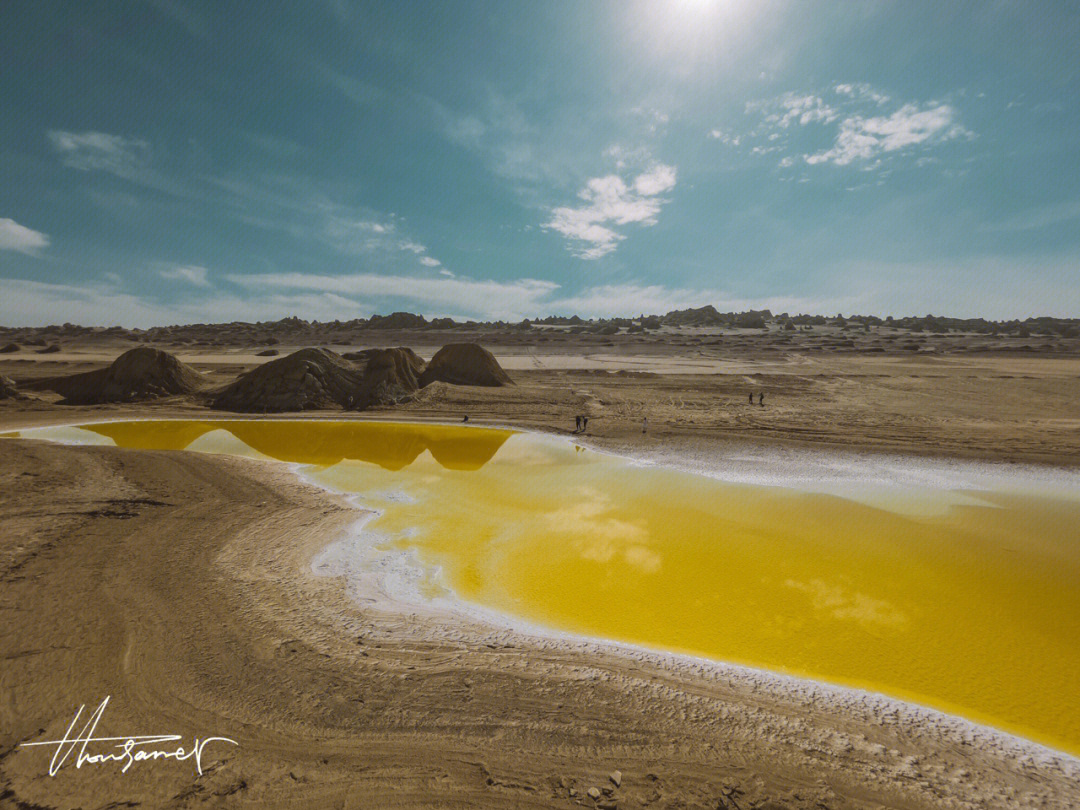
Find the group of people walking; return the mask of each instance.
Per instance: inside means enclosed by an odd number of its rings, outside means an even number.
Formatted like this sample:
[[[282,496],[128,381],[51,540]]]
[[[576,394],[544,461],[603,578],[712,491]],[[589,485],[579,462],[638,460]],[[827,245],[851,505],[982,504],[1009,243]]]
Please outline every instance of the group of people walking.
[[[579,415],[575,417],[575,425],[576,423],[575,433],[582,433],[586,432],[589,416]]]

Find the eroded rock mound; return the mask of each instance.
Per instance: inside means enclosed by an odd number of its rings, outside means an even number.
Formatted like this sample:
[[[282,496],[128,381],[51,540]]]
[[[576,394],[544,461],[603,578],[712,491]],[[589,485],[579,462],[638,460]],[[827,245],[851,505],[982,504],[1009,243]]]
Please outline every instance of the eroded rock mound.
[[[19,392],[14,381],[6,376],[0,375],[0,400],[13,399],[21,399],[25,396]]]
[[[369,320],[367,326],[372,329],[409,329],[422,328],[427,325],[427,320],[421,315],[399,311],[386,316],[375,314]]]
[[[425,362],[408,347],[382,349],[372,349],[350,355],[357,364],[364,367],[360,394],[355,406],[362,409],[378,405],[394,404],[411,396],[421,387],[420,379],[425,371]]]
[[[16,343],[12,342],[3,346],[0,350],[0,354],[4,354],[15,353],[20,351],[20,346]]]
[[[475,343],[453,343],[446,345],[436,353],[429,363],[420,378],[420,385],[425,386],[433,382],[439,381],[459,385],[482,386],[500,386],[514,383],[489,351]]]
[[[296,411],[334,407],[354,407],[360,394],[362,375],[358,369],[336,353],[322,348],[305,348],[279,359],[270,361],[240,376],[216,397],[211,406],[217,409],[254,413]]]
[[[128,351],[121,355],[107,368],[46,381],[40,386],[63,395],[65,404],[95,404],[115,402],[124,402],[191,393],[203,385],[202,375],[167,352],[149,347],[139,347]]]

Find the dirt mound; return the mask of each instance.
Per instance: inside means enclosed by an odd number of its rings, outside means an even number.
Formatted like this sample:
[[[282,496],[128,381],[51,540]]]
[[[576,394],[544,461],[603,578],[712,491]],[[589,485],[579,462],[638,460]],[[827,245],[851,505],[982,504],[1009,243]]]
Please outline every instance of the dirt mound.
[[[25,396],[19,392],[14,381],[8,377],[0,375],[0,400],[9,399],[21,399]]]
[[[279,359],[270,361],[240,376],[217,396],[211,406],[217,409],[254,413],[295,411],[334,407],[354,407],[361,390],[361,372],[338,354],[322,348],[305,348]]]
[[[375,348],[356,351],[343,354],[343,357],[349,360],[362,370],[366,368],[371,358],[382,356],[383,352],[390,351],[400,353],[418,380],[420,375],[425,370],[426,362],[409,347],[397,347],[392,349],[379,349]]]
[[[11,342],[0,348],[0,354],[7,354],[19,352],[21,347],[16,343]]]
[[[202,375],[167,352],[149,347],[139,347],[121,354],[108,368],[45,381],[40,386],[61,394],[64,398],[64,404],[92,404],[132,401],[194,392],[203,384]]]
[[[357,364],[364,364],[360,395],[355,406],[361,409],[379,405],[394,404],[413,395],[420,387],[420,379],[426,369],[422,359],[409,348],[395,348],[367,350],[351,354]]]
[[[343,357],[353,363],[362,370],[365,368],[370,358],[383,350],[379,349],[365,349],[365,350],[343,353]]]
[[[37,351],[36,354],[47,354],[58,353],[61,351],[61,347],[57,344],[51,344],[44,348]]]
[[[514,383],[491,353],[476,343],[453,343],[446,345],[436,353],[421,376],[419,383],[423,386],[438,381],[459,385],[482,386],[500,386]]]

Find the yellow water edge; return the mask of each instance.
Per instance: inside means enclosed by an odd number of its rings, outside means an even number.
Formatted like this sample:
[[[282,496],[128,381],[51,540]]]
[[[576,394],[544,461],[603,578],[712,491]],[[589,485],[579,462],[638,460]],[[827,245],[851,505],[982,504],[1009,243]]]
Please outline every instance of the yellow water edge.
[[[728,484],[700,476],[637,466],[560,441],[507,431],[447,426],[349,422],[175,422],[116,423],[25,432],[45,439],[110,441],[122,446],[238,453],[306,464],[305,474],[326,485],[358,494],[382,513],[372,526],[390,547],[414,549],[433,572],[432,594],[453,592],[462,598],[552,628],[872,689],[984,722],[1073,753],[1080,753],[1080,504],[1074,498],[1036,497],[1000,488],[963,497],[947,491],[918,494],[923,510],[896,510],[887,499],[848,498],[775,487]]]

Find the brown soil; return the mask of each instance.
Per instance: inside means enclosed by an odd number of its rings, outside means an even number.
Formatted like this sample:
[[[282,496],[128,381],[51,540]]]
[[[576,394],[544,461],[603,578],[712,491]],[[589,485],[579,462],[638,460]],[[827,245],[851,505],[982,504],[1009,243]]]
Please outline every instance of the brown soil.
[[[424,361],[409,348],[393,348],[368,350],[354,355],[357,363],[365,366],[360,388],[354,403],[356,408],[363,410],[379,406],[394,405],[412,396],[419,388],[419,378],[424,370]]]
[[[267,413],[310,410],[351,404],[360,386],[360,371],[338,354],[325,349],[308,348],[266,363],[242,375],[220,393],[213,401],[213,408],[240,412]]]
[[[36,383],[35,388],[54,391],[63,397],[65,404],[79,405],[134,401],[174,395],[190,394],[200,389],[204,381],[201,374],[166,352],[141,346],[123,353],[109,367]]]
[[[14,381],[6,376],[0,375],[0,400],[5,399],[16,398],[21,396]]]
[[[1,640],[0,735],[3,801],[11,806],[92,807],[127,803],[158,807],[446,807],[595,807],[589,788],[608,789],[599,802],[620,807],[831,808],[1040,807],[1066,808],[1080,801],[1080,782],[1066,761],[1026,765],[1018,756],[854,705],[844,710],[807,696],[779,693],[735,677],[589,645],[542,642],[491,628],[437,625],[425,617],[388,613],[348,600],[340,580],[311,576],[310,558],[356,514],[328,494],[301,485],[277,465],[193,454],[59,446],[8,439],[0,482],[0,570],[8,619]],[[112,766],[65,767],[55,778],[47,775],[49,752],[16,744],[60,736],[80,702],[95,704],[108,694],[112,702],[98,732],[231,736],[240,746],[210,746],[199,778],[191,763],[137,763],[123,776]]]
[[[785,693],[727,674],[596,646],[531,639],[505,630],[391,612],[347,599],[339,580],[311,576],[313,554],[355,518],[355,512],[325,492],[304,487],[278,465],[193,454],[59,446],[3,438],[0,442],[0,568],[5,616],[0,639],[0,806],[74,808],[138,802],[143,806],[374,807],[596,807],[799,808],[1080,807],[1076,759],[1027,759],[1005,749],[858,704],[840,707],[812,695]],[[479,335],[518,384],[492,388],[433,383],[406,402],[370,409],[363,418],[452,419],[570,433],[577,413],[590,414],[588,442],[641,455],[717,457],[746,442],[1080,465],[1080,362],[1067,340],[1046,353],[972,351],[990,338],[950,336],[951,350],[913,355],[813,348],[812,334],[797,333],[783,351],[768,348],[767,338],[672,333],[662,341],[632,337],[606,345],[585,334],[518,343],[518,334]],[[113,696],[102,731],[233,736],[240,748],[208,748],[205,776],[181,763],[139,763],[123,777],[106,765],[47,776],[48,754],[16,743],[61,734],[80,703],[95,703]],[[140,403],[61,407],[43,398],[0,402],[0,429],[120,418],[212,416],[199,393]],[[48,356],[16,355],[0,358],[0,370],[20,383],[105,368],[126,345],[94,344]],[[258,366],[250,343],[189,349],[181,358],[204,373],[208,386],[225,386]],[[412,344],[428,357],[442,337],[388,332],[387,346]],[[316,418],[358,418],[335,406],[306,414]],[[750,391],[767,393],[764,407],[746,403]],[[586,793],[593,786],[612,790],[595,803]],[[607,776],[622,771],[619,788]]]
[[[445,346],[434,355],[420,378],[420,385],[426,386],[433,382],[443,382],[456,385],[485,386],[499,386],[513,384],[511,378],[502,368],[492,353],[476,343],[452,343]]]

